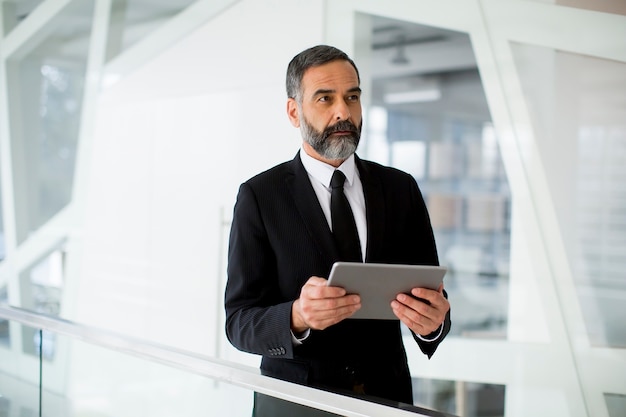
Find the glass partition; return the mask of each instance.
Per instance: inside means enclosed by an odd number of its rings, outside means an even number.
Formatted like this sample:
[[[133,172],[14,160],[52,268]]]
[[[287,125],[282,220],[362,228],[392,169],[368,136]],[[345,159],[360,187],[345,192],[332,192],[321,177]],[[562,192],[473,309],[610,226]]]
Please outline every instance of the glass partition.
[[[6,247],[5,232],[5,228],[4,219],[2,214],[2,210],[0,210],[0,263],[5,259],[6,255]],[[2,188],[0,185],[0,207],[2,207],[2,200],[3,202],[2,193]]]
[[[512,47],[524,94],[528,104],[531,121],[546,172],[546,179],[558,215],[557,220],[563,237],[590,343],[594,346],[626,348],[626,333],[623,326],[626,321],[626,282],[623,277],[626,266],[626,117],[626,107],[617,104],[623,101],[626,91],[626,64],[608,60],[574,54],[543,47],[514,43]]]
[[[56,316],[60,315],[61,307],[65,268],[65,254],[62,248],[60,247],[51,252],[31,266],[23,270],[20,274],[20,294],[21,298],[20,307],[32,310],[41,313]]]
[[[47,415],[65,417],[92,415],[111,417],[124,415],[162,417],[178,416],[182,417],[199,416],[209,417],[216,416],[251,416],[253,391],[209,379],[200,375],[145,360],[116,351],[70,339],[66,336],[61,336],[58,341],[60,345],[71,345],[71,362],[60,368],[52,363],[44,365],[42,382],[45,392],[56,393],[59,397],[58,409],[67,412]],[[48,405],[44,403],[44,410],[49,412]],[[70,388],[64,392],[64,383]],[[107,363],[106,370],[100,364]]]
[[[0,7],[2,7],[3,16],[4,32],[5,35],[12,31],[16,26],[30,15],[44,0],[5,0],[0,3]]]
[[[530,0],[528,1],[545,2],[563,6],[583,9],[597,11],[606,13],[610,13],[626,15],[626,3],[622,0]]]
[[[451,413],[466,417],[489,417],[505,415],[505,395],[506,389],[505,385],[461,381],[413,378],[414,395],[416,404],[421,404],[426,407]]]
[[[39,416],[40,393],[39,385],[40,367],[39,346],[33,347],[31,354],[25,355],[20,349],[23,339],[19,338],[12,338],[10,344],[0,343],[0,416]],[[36,335],[41,330],[8,320],[1,321],[3,327],[11,328],[11,334]],[[27,345],[33,346],[32,339]]]
[[[178,0],[163,2],[151,2],[143,0],[113,0],[111,6],[111,14],[108,34],[107,51],[106,61],[108,61],[114,58],[162,25],[196,0]]]
[[[367,16],[372,29],[368,57],[356,57],[358,61],[371,63],[366,73],[371,74],[371,98],[369,87],[365,94],[370,103],[364,117],[364,137],[359,149],[361,156],[404,170],[415,177],[425,197],[435,234],[441,264],[449,268],[445,281],[454,314],[454,323],[450,335],[499,339],[507,337],[510,231],[510,190],[503,166],[484,91],[468,34],[375,16]]]
[[[4,319],[0,318],[0,346],[10,346],[10,334],[9,321]],[[8,293],[7,286],[0,286],[0,304],[8,304]]]
[[[92,25],[93,1],[74,1],[46,23],[49,34],[37,43],[21,49],[7,60],[7,83],[14,182],[17,244],[21,243],[34,231],[49,220],[70,202],[73,182],[77,144],[81,117],[87,56]]]
[[[605,394],[604,396],[607,406],[609,417],[616,417],[623,416],[624,411],[626,410],[626,395],[621,394]]]
[[[453,417],[453,415],[407,404],[391,403],[380,399],[340,395],[298,385],[260,375],[258,369],[139,340],[55,318],[0,305],[0,318],[9,318],[10,327],[25,336],[6,346],[0,345],[0,408],[1,416],[21,415],[25,416],[68,417],[90,416],[111,417],[124,415],[157,417],[161,416],[200,417],[250,417],[256,397],[261,396],[272,401],[262,403],[270,408],[272,417],[384,416],[389,417],[414,416]],[[20,324],[24,320],[29,323],[42,323],[41,329]]]

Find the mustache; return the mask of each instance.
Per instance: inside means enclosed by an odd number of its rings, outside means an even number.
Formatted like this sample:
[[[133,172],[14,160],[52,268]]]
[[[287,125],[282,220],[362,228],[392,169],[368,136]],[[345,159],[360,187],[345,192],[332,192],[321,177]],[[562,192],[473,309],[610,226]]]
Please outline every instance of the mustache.
[[[350,132],[356,134],[358,133],[358,128],[351,122],[347,120],[343,120],[336,123],[336,124],[329,126],[324,130],[323,135],[324,139],[328,137],[335,132],[344,131]]]

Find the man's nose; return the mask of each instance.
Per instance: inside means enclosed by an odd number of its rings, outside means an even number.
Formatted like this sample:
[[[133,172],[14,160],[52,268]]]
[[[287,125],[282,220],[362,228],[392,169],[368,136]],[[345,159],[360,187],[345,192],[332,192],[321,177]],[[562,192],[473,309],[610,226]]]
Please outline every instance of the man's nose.
[[[335,108],[335,116],[337,121],[347,120],[351,117],[350,110],[348,104],[343,100],[339,100],[336,105]]]

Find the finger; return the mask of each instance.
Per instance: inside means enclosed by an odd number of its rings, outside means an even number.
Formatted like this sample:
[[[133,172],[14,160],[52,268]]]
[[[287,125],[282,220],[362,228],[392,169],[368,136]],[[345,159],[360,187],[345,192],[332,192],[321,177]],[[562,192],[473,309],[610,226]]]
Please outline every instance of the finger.
[[[357,310],[361,308],[360,299],[358,296],[349,296],[336,299],[317,300],[308,303],[303,308],[306,322],[310,325],[308,326],[315,329],[323,329],[329,326],[337,323],[354,314]]]
[[[420,333],[424,331],[420,322],[417,317],[412,315],[411,310],[401,303],[396,301],[392,301],[392,308],[394,313],[398,319],[408,327],[412,331],[416,333]]]
[[[357,295],[348,295],[348,296],[310,300],[311,311],[320,312],[320,313],[327,312],[331,315],[335,315],[342,314],[342,312],[349,310],[355,311],[355,308],[360,308],[360,297]]]
[[[302,290],[301,295],[306,298],[313,300],[331,299],[335,299],[340,298],[346,296],[346,292],[345,289],[338,287],[314,286],[305,286]]]
[[[433,323],[437,325],[441,324],[445,319],[445,317],[450,308],[448,300],[439,293],[434,293],[439,295],[439,297],[434,299],[427,304],[419,300],[413,299],[405,295],[406,299],[405,304],[417,314],[429,320],[427,321],[420,321],[430,327],[429,323]]]
[[[315,276],[311,276],[304,285],[321,286],[326,286],[328,281],[324,278]]]
[[[431,290],[422,288],[415,288],[411,290],[411,294],[416,297],[422,300],[426,300],[429,304],[432,307],[436,310],[435,314],[439,315],[441,314],[445,315],[450,307],[449,302],[443,293],[443,288],[444,287],[440,286],[438,291]]]
[[[313,297],[304,293],[300,298],[300,305],[305,314],[318,316],[322,314],[331,316],[334,315],[338,315],[337,310],[341,309],[360,308],[360,297],[354,294],[338,297],[332,297],[328,296],[320,297]]]
[[[444,321],[446,312],[450,307],[439,309],[435,308],[431,305],[415,299],[405,294],[399,294],[397,297],[397,301],[403,308],[397,307],[398,313],[404,317],[409,321],[427,329],[435,328]]]
[[[425,288],[414,288],[410,291],[413,296],[429,302],[432,304],[437,302],[443,294],[437,291]]]
[[[392,303],[392,308],[396,316],[410,329],[415,333],[424,335],[429,334],[437,328],[438,328],[439,324],[431,319],[418,313],[400,302],[394,300]]]
[[[434,308],[432,303],[426,299],[418,299],[413,297],[406,294],[397,294],[396,300],[404,305],[417,314],[426,316],[430,317],[434,314],[433,312]]]
[[[323,278],[317,277],[310,277],[302,288],[301,293],[302,296],[313,299],[343,297],[346,293],[345,289],[338,287],[327,286],[327,280]]]

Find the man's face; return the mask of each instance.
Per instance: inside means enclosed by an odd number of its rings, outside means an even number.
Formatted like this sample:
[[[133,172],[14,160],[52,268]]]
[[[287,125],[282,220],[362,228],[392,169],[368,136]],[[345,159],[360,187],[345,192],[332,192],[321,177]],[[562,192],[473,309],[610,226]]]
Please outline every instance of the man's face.
[[[319,66],[309,68],[304,74],[301,87],[301,103],[297,103],[294,99],[288,99],[288,114],[293,125],[300,128],[307,152],[314,151],[311,156],[326,162],[335,161],[334,166],[339,161],[343,161],[355,152],[359,142],[362,124],[362,113],[360,101],[361,90],[356,72],[348,61],[338,60]]]

